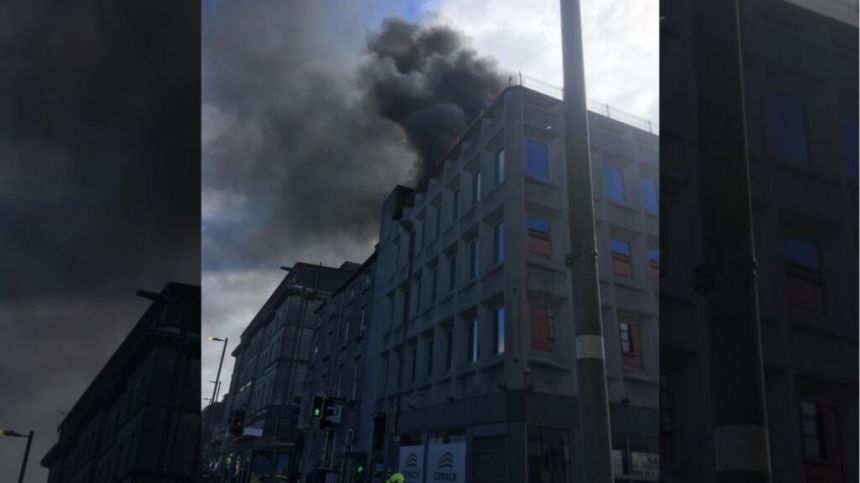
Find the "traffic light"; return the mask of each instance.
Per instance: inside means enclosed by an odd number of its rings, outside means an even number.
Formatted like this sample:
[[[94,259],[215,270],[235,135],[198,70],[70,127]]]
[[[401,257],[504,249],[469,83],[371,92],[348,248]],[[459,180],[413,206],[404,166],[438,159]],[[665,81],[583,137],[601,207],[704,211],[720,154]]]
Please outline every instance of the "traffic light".
[[[231,415],[229,428],[230,434],[236,437],[242,436],[244,430],[245,416],[245,410],[234,410]]]
[[[341,405],[334,399],[330,398],[326,398],[323,403],[322,412],[320,419],[320,428],[325,429],[335,424],[339,424],[341,420]]]
[[[311,416],[315,419],[320,419],[322,412],[325,398],[321,396],[314,396],[313,401],[312,408],[312,412]]]

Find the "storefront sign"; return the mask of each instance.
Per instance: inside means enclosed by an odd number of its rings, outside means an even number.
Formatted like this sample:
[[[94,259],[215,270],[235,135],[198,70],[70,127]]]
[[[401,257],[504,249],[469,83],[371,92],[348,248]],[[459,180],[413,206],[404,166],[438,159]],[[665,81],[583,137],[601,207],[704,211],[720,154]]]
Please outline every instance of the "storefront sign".
[[[459,443],[439,444],[432,444],[428,446],[427,465],[428,483],[444,483],[457,482],[462,483],[466,482],[466,477],[465,473],[466,467],[465,461],[466,457],[466,442]]]
[[[406,483],[423,483],[422,475],[424,468],[424,446],[403,446],[400,448],[399,467],[400,474],[403,474]]]
[[[659,475],[659,455],[654,453],[631,452],[631,475],[644,477],[656,480]]]

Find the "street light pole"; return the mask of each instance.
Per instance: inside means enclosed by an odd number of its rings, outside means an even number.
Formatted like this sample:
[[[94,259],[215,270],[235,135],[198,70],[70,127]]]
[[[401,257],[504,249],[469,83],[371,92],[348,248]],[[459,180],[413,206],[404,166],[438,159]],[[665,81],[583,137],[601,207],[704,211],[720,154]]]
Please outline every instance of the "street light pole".
[[[28,461],[30,451],[34,434],[34,430],[30,430],[27,435],[11,430],[0,430],[0,435],[22,438],[27,438],[27,442],[18,481],[18,483],[23,483]]]
[[[215,403],[216,401],[218,386],[220,382],[220,376],[227,345],[230,338],[221,339],[217,337],[211,337],[210,335],[209,340],[212,341],[219,341],[223,342],[222,352],[216,377],[214,384],[212,397],[210,401],[210,405]]]

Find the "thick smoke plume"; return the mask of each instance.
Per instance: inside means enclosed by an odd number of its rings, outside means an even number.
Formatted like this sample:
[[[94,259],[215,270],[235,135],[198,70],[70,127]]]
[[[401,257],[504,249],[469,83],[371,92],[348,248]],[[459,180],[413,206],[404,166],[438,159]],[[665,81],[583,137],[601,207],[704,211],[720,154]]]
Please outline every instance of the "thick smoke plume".
[[[215,269],[267,266],[301,260],[335,263],[344,258],[360,259],[369,254],[377,234],[380,203],[396,184],[411,184],[446,150],[464,127],[503,88],[505,76],[499,73],[493,60],[481,57],[469,47],[463,34],[445,26],[423,26],[396,19],[386,19],[377,32],[356,31],[351,18],[335,18],[315,1],[260,2],[250,8],[225,2],[205,25],[203,50],[204,66],[204,268]],[[354,45],[365,45],[356,53]]]

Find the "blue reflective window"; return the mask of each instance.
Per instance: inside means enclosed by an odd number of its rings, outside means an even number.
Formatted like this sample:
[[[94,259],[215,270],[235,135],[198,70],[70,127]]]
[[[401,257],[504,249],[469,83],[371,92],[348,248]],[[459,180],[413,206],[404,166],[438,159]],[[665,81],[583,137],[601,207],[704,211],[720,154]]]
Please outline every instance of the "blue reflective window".
[[[629,243],[625,241],[621,240],[614,240],[614,239],[610,241],[610,245],[612,252],[623,255],[630,256],[630,250]]]
[[[808,160],[808,150],[807,143],[805,111],[802,101],[781,95],[772,93],[769,98],[770,136],[770,141],[772,153],[777,159],[794,164],[805,165]]]
[[[504,174],[505,152],[503,148],[496,153],[495,160],[495,184],[497,185],[501,184],[504,180]]]
[[[855,180],[858,178],[858,159],[860,155],[858,155],[858,119],[844,119],[840,126],[840,154],[847,174]]]
[[[618,168],[606,165],[603,170],[604,186],[604,193],[607,198],[613,201],[620,202],[624,202],[624,192],[622,171]]]
[[[549,179],[548,152],[546,144],[528,139],[526,148],[527,168],[527,175],[545,180]]]
[[[500,223],[495,226],[494,237],[495,241],[494,246],[494,263],[501,263],[504,259],[505,242],[504,237],[504,223]]]
[[[544,233],[549,233],[549,221],[544,219],[532,216],[528,216],[528,229]]]
[[[660,254],[658,249],[657,249],[652,248],[648,250],[649,259],[650,261],[655,263],[659,263],[660,259]]]
[[[641,203],[644,210],[648,213],[657,214],[659,210],[656,182],[653,179],[645,177],[640,177],[640,189]]]
[[[792,238],[785,237],[783,241],[784,253],[785,260],[790,263],[815,270],[819,270],[818,247],[813,243]]]

